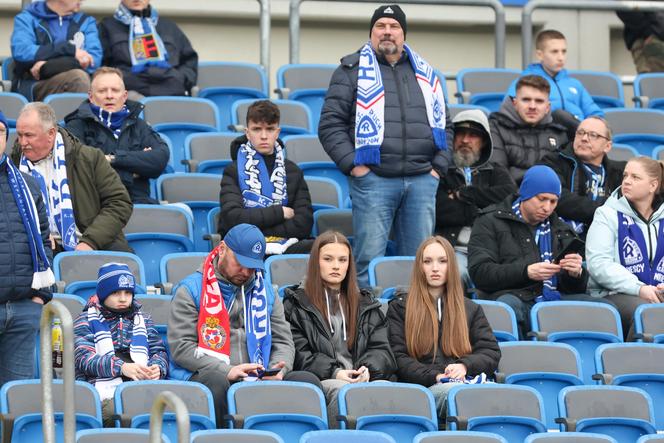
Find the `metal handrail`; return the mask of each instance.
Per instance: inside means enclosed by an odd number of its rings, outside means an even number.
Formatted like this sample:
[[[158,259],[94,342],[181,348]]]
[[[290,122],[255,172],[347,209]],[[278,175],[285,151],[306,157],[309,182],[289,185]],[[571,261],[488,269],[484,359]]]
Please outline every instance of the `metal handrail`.
[[[270,91],[270,39],[271,31],[270,0],[258,0],[260,5],[259,28],[260,26],[260,63],[263,67],[267,75],[268,91]]]
[[[175,410],[178,433],[178,443],[188,443],[190,440],[190,430],[189,413],[185,404],[177,395],[170,391],[165,391],[158,394],[152,406],[150,420],[149,439],[150,443],[161,443],[162,439],[163,417],[164,411],[167,406]]]
[[[64,400],[64,443],[74,443],[76,430],[75,423],[74,339],[73,326],[73,320],[67,308],[60,302],[54,300],[43,306],[40,324],[40,362],[41,372],[43,413],[42,414],[43,443],[56,443],[53,397],[52,333],[51,331],[53,318],[57,316],[61,321],[63,348],[63,378]]]
[[[524,69],[529,65],[530,59],[532,40],[532,15],[534,10],[538,8],[555,9],[598,10],[613,11],[628,10],[651,11],[664,11],[664,4],[662,3],[647,1],[637,1],[615,0],[610,1],[594,0],[530,0],[524,7],[522,13],[522,65]]]
[[[505,45],[506,27],[505,10],[503,4],[498,0],[402,0],[398,3],[411,4],[444,5],[471,6],[485,6],[493,8],[495,12],[495,67],[500,68],[505,68]],[[294,64],[299,63],[300,43],[300,5],[304,0],[290,0],[289,25],[289,63]],[[378,3],[378,0],[308,0],[311,1],[332,1],[358,3]]]

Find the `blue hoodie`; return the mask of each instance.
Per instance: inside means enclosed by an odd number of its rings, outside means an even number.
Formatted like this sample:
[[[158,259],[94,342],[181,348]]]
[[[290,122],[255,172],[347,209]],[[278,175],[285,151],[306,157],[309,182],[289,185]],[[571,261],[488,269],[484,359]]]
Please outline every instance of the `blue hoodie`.
[[[537,75],[543,77],[548,80],[551,90],[550,95],[551,111],[562,109],[570,113],[580,121],[592,115],[599,116],[604,116],[604,113],[598,105],[594,103],[593,99],[579,80],[569,76],[566,69],[562,69],[553,78],[546,72],[541,63],[532,63],[524,70],[521,75]],[[517,78],[510,86],[507,93],[510,97],[515,97]]]

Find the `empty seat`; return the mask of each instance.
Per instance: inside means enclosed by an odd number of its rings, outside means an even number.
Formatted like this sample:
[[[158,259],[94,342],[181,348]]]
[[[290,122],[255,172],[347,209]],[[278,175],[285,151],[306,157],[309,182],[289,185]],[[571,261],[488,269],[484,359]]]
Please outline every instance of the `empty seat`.
[[[66,251],[56,255],[53,262],[53,270],[59,286],[65,286],[71,283],[81,281],[96,281],[98,276],[98,270],[104,264],[110,262],[117,262],[127,264],[134,276],[137,284],[141,285],[145,285],[146,278],[143,264],[140,258],[134,254],[122,252],[106,251]]]
[[[521,70],[493,68],[479,68],[475,69],[462,69],[457,74],[457,88],[458,92],[455,94],[460,104],[467,104],[484,106],[493,112],[498,111],[502,102],[511,83],[521,75]]]
[[[634,100],[637,107],[659,109],[664,109],[664,74],[660,73],[644,73],[636,76],[634,80]]]
[[[324,149],[317,135],[305,134],[299,135],[289,135],[282,138],[286,148],[286,155],[288,159],[296,163],[326,161],[330,161],[330,158]]]
[[[627,161],[632,158],[641,155],[636,149],[629,145],[620,143],[613,143],[611,149],[607,154],[608,158],[615,161]]]
[[[228,164],[231,160],[230,145],[233,140],[243,134],[232,132],[214,132],[212,133],[198,133],[190,134],[185,140],[185,157],[183,161],[187,164],[189,172],[199,172],[200,166],[209,168],[213,161],[217,165]]]
[[[307,254],[286,254],[284,255],[274,255],[267,258],[265,262],[265,278],[267,286],[276,285],[280,291],[280,295],[283,295],[283,287],[298,284],[306,277],[309,255]]]
[[[343,197],[343,192],[336,180],[324,177],[320,177],[306,176],[305,178],[309,191],[314,212],[319,209],[341,208],[344,206]]]
[[[309,109],[311,113],[313,127],[317,129],[321,110],[332,75],[338,65],[308,64],[288,64],[280,67],[277,72],[277,91],[280,98],[298,101],[306,105]]]
[[[333,230],[341,233],[350,240],[353,238],[352,209],[321,209],[314,212],[314,217],[313,236],[317,236],[320,234],[329,230]]]
[[[532,434],[526,438],[525,443],[603,443],[618,443],[614,438],[607,435],[591,433],[566,432],[564,433],[544,433]]]
[[[76,434],[76,443],[116,443],[120,442],[125,443],[150,443],[149,434],[149,430],[143,429],[109,428],[99,430],[101,429],[78,431]],[[162,434],[161,443],[172,443],[169,438]]]
[[[650,156],[654,148],[659,145],[664,144],[664,111],[660,110],[650,109],[616,108],[605,110],[605,116],[611,127],[614,135],[613,140],[616,143],[628,144],[633,147],[643,155]]]
[[[639,306],[635,311],[635,319],[634,323],[635,337],[639,338],[646,342],[664,343],[664,304],[649,304]]]
[[[310,431],[304,434],[300,440],[300,443],[336,443],[342,441],[345,443],[396,443],[393,437],[385,433],[381,432],[358,430],[328,430],[326,431]]]
[[[196,271],[202,264],[208,253],[192,252],[194,253],[175,253],[166,255],[161,259],[160,266],[160,280],[167,294],[170,294],[172,288],[187,276]]]
[[[575,78],[581,82],[596,104],[602,109],[611,108],[621,108],[625,106],[622,82],[618,76],[610,72],[595,71],[587,70],[568,70],[569,76]]]
[[[88,95],[85,93],[57,93],[55,94],[50,94],[44,98],[43,102],[50,105],[54,111],[58,122],[64,122],[65,117],[72,112],[76,111],[83,101],[88,100]]]
[[[519,340],[519,335],[515,313],[511,307],[505,303],[497,301],[475,299],[474,302],[481,305],[484,313],[491,327],[495,337],[500,342],[516,341]]]
[[[299,102],[291,100],[272,100],[279,107],[280,113],[280,120],[281,136],[301,134],[314,134],[318,131],[313,127],[311,113],[307,106]],[[236,127],[245,125],[247,109],[256,100],[238,100],[232,106],[232,125]]]
[[[384,296],[388,295],[384,292],[397,287],[405,288],[409,286],[412,272],[412,268],[415,260],[415,256],[394,256],[390,257],[378,257],[371,260],[368,267],[369,285],[373,287],[380,287],[383,291]],[[387,292],[393,295],[394,291],[392,290]]]
[[[16,120],[18,117],[20,110],[29,102],[21,94],[10,92],[0,92],[0,109],[6,117],[8,123],[9,129],[16,127]],[[13,145],[9,144],[6,146],[10,147]]]
[[[341,191],[341,198],[344,206],[349,206],[350,200],[349,177],[339,170],[335,163],[330,161],[319,161],[317,162],[302,162],[298,165],[306,178],[313,177],[319,177],[331,179],[338,184]]]
[[[220,429],[216,430],[212,430],[196,431],[191,434],[191,443],[284,443],[283,439],[273,432],[255,430],[235,429]]]
[[[484,432],[464,431],[441,431],[439,432],[421,433],[417,435],[413,441],[413,443],[507,443],[507,441],[501,436],[497,434]]]

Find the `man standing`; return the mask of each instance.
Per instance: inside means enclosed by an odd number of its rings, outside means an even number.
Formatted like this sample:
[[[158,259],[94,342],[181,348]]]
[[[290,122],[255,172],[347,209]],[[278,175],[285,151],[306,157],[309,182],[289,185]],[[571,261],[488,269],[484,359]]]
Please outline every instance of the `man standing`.
[[[281,299],[265,286],[263,272],[265,248],[265,238],[256,226],[240,223],[229,230],[223,240],[206,258],[201,269],[187,277],[175,288],[168,324],[168,340],[171,356],[170,378],[195,381],[205,384],[213,393],[218,428],[222,426],[228,407],[226,394],[231,384],[248,379],[302,381],[320,385],[317,377],[306,371],[292,371],[295,350],[289,325],[285,318]],[[276,373],[263,373],[269,369]]]
[[[127,91],[124,85],[122,72],[116,68],[102,67],[93,74],[91,87],[89,93],[89,100],[84,101],[77,110],[65,117],[66,128],[86,145],[99,148],[116,171],[127,189],[134,204],[158,204],[157,200],[150,198],[150,186],[149,179],[159,177],[168,163],[170,153],[166,144],[159,135],[140,115],[144,107],[141,103],[127,100]]]
[[[51,245],[54,250],[100,250],[131,251],[122,232],[132,212],[132,202],[118,175],[111,167],[101,151],[84,145],[65,129],[58,127],[54,110],[47,104],[36,102],[24,106],[17,120],[17,140],[12,153],[12,160],[22,171],[31,174],[39,184],[46,205],[51,236]]]
[[[37,184],[32,178],[21,173],[11,162],[5,154],[8,132],[8,126],[4,115],[0,111],[0,242],[3,246],[0,255],[0,387],[6,382],[18,379],[29,379],[34,377],[36,335],[39,329],[42,305],[50,300],[52,296],[50,287],[56,282],[50,267],[51,251],[48,245],[48,223],[44,203]]]
[[[358,51],[341,59],[341,64],[333,74],[321,114],[319,136],[323,147],[342,172],[350,176],[350,191],[353,207],[353,224],[359,285],[368,287],[368,265],[371,259],[384,255],[390,232],[395,231],[398,255],[414,255],[419,244],[432,233],[435,219],[435,194],[440,176],[446,172],[451,162],[451,156],[446,147],[452,143],[452,133],[441,84],[431,67],[405,43],[407,27],[405,14],[398,5],[386,5],[376,9],[371,20],[370,41]]]
[[[11,51],[15,64],[12,90],[20,93],[30,100],[41,101],[49,94],[67,92],[87,92],[90,84],[89,74],[101,64],[102,50],[94,17],[79,12],[81,0],[47,0],[33,2],[14,18],[14,28],[11,38]]]

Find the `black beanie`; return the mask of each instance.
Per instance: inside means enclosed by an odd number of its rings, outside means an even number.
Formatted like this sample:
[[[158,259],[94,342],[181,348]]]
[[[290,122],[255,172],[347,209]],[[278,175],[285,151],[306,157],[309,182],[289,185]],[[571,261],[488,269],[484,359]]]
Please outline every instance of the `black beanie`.
[[[379,19],[384,17],[391,18],[397,21],[400,25],[403,30],[405,40],[407,29],[407,25],[405,13],[403,11],[398,5],[394,4],[392,5],[385,5],[381,6],[374,11],[371,21],[370,28],[370,36],[374,25]]]

